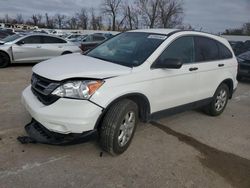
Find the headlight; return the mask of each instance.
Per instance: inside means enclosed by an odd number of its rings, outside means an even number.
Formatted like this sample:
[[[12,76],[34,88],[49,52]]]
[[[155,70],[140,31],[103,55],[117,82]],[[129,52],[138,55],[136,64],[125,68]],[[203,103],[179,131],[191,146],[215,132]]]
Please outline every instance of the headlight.
[[[101,86],[104,82],[99,80],[88,80],[84,81],[71,81],[67,82],[55,89],[52,93],[52,95],[56,95],[60,97],[72,98],[79,99],[89,99]]]

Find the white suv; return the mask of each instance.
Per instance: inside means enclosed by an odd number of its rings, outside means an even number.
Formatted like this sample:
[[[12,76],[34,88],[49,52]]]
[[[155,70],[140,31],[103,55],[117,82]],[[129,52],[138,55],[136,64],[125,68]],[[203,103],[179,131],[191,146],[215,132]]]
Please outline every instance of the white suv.
[[[237,86],[236,76],[237,72],[237,62],[229,43],[221,37],[194,31],[185,31],[169,29],[152,29],[148,30],[136,30],[123,33],[103,43],[85,54],[72,54],[48,60],[34,66],[31,84],[23,92],[23,102],[33,119],[31,123],[26,126],[26,130],[31,138],[39,142],[51,144],[65,144],[77,138],[83,138],[97,132],[103,149],[113,154],[121,154],[127,149],[133,137],[138,121],[147,122],[171,113],[199,107],[203,107],[208,114],[216,116],[222,113]]]

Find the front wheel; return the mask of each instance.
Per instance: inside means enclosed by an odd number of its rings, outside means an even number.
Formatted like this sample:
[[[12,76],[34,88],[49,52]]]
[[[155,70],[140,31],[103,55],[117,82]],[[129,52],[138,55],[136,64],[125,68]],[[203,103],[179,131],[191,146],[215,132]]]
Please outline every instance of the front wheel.
[[[119,154],[123,153],[127,149],[130,144],[135,132],[138,119],[138,109],[137,105],[133,101],[126,99],[124,99],[112,105],[107,112],[102,122],[102,124],[100,130],[100,144],[103,149],[108,152],[114,155],[115,154]]]
[[[9,66],[10,62],[10,58],[9,57],[6,53],[2,52],[0,52],[0,68],[4,68]]]
[[[229,96],[229,89],[227,85],[223,83],[217,88],[217,89],[210,104],[207,106],[206,106],[205,110],[209,115],[213,116],[217,116],[221,114],[224,110],[227,104]]]

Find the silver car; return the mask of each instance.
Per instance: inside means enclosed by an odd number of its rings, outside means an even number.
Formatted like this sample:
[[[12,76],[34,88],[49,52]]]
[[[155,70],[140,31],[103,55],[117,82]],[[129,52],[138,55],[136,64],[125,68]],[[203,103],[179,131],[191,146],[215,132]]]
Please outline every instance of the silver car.
[[[49,59],[53,57],[76,52],[81,52],[81,50],[78,46],[71,42],[58,37],[45,34],[16,34],[5,38],[0,41],[0,68],[6,67],[12,63],[21,63],[38,62]]]

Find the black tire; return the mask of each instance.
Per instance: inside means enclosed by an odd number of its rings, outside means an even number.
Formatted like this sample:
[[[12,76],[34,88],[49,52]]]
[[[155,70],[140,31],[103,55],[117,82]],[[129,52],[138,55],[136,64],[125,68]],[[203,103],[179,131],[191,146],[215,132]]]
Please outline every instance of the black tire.
[[[104,150],[114,155],[120,154],[127,150],[133,138],[136,128],[138,120],[138,108],[136,104],[132,101],[127,99],[122,99],[124,100],[119,101],[111,106],[107,112],[102,122],[102,123],[101,127],[99,131],[100,135],[100,144],[103,149]],[[126,117],[128,117],[130,113],[132,119],[132,113],[134,113],[134,124],[133,129],[127,130],[129,131],[130,137],[124,137],[128,139],[126,143],[119,142],[118,139],[121,138],[125,138],[120,136],[127,134],[126,129],[125,131],[121,130],[123,125],[127,126],[125,122],[126,122]]]
[[[3,53],[5,52],[0,52],[0,68],[4,68],[9,66],[10,64],[10,59],[8,55],[9,54]]]
[[[210,115],[213,116],[217,116],[221,114],[224,110],[227,104],[229,97],[229,89],[227,85],[223,83],[217,88],[217,89],[210,104],[205,107],[205,112]],[[217,98],[223,93],[225,92],[225,97],[223,97],[223,100],[219,101],[220,99]],[[221,105],[219,105],[220,103]],[[220,106],[220,108],[218,107]],[[223,101],[225,102],[222,102]]]
[[[61,54],[63,55],[72,54],[72,52],[68,51],[66,51]]]

